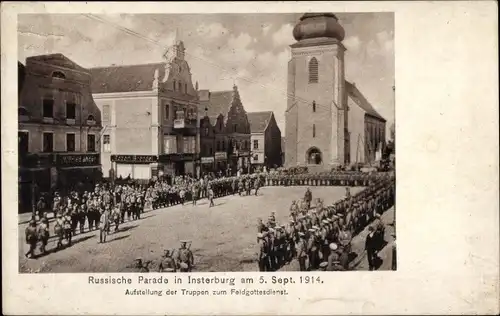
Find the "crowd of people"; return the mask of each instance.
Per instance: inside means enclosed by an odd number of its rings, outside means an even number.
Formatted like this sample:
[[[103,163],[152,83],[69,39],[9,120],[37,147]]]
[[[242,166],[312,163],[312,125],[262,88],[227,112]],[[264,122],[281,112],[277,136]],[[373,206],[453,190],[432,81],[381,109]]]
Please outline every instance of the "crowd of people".
[[[349,270],[352,238],[368,225],[369,232],[365,247],[368,260],[369,269],[372,270],[376,267],[377,251],[383,246],[385,229],[384,225],[380,218],[383,212],[393,206],[395,193],[395,183],[393,178],[387,177],[373,178],[367,188],[352,196],[348,187],[345,198],[330,206],[324,206],[322,200],[316,199],[315,205],[311,208],[312,195],[311,190],[307,190],[303,199],[292,203],[290,210],[290,218],[289,223],[281,224],[276,222],[276,218],[274,212],[270,215],[266,224],[259,218],[257,239],[259,246],[258,266],[260,271],[274,271],[287,264],[294,259],[298,260],[300,271],[313,270]]]
[[[231,194],[250,195],[252,191],[256,194],[264,181],[264,177],[261,173],[241,176],[213,178],[206,177],[199,179],[187,176],[178,176],[170,179],[165,178],[155,179],[146,184],[125,183],[114,186],[108,183],[98,183],[95,187],[93,192],[88,191],[80,192],[73,190],[64,195],[55,191],[53,201],[46,201],[46,197],[41,197],[37,204],[35,213],[32,217],[26,230],[26,242],[30,247],[25,256],[29,258],[36,257],[35,252],[38,244],[41,255],[45,254],[47,245],[51,235],[57,239],[55,251],[71,245],[73,236],[98,229],[100,233],[100,243],[104,243],[113,226],[114,233],[119,230],[119,225],[127,221],[139,220],[145,209],[155,209],[168,207],[189,202],[195,205],[199,199],[208,198],[210,207],[215,206],[214,202],[215,198]],[[53,234],[51,234],[48,215],[50,208],[55,218]]]
[[[126,221],[138,221],[146,208],[157,209],[190,202],[195,205],[199,199],[206,198],[210,201],[208,208],[214,206],[213,200],[218,197],[229,195],[257,195],[260,187],[264,185],[321,185],[366,186],[367,188],[353,196],[347,191],[346,198],[330,206],[324,206],[322,200],[317,200],[312,209],[312,193],[308,188],[303,200],[293,202],[290,211],[290,222],[285,225],[278,224],[273,213],[266,224],[260,221],[258,240],[260,246],[259,267],[260,271],[274,271],[295,258],[299,261],[300,269],[348,269],[348,261],[350,238],[370,223],[375,236],[383,236],[383,226],[379,220],[380,214],[392,206],[394,199],[394,174],[363,174],[343,172],[336,174],[285,174],[277,172],[267,172],[229,177],[222,176],[218,178],[206,177],[199,179],[187,176],[153,179],[147,184],[126,183],[113,186],[109,183],[98,183],[92,191],[79,192],[74,190],[65,194],[55,192],[52,202],[41,198],[25,232],[29,250],[25,255],[29,258],[37,258],[36,249],[39,244],[40,255],[46,254],[49,239],[52,235],[56,240],[56,251],[72,244],[72,237],[90,231],[99,230],[100,243],[105,243],[107,235],[120,230],[119,226]],[[190,271],[193,265],[193,258],[182,247],[177,251],[166,251],[163,257],[165,262],[174,261],[173,266],[165,263],[161,266],[149,267],[139,257],[134,268],[145,270],[169,272],[176,271]],[[49,221],[48,210],[52,210],[55,220]],[[49,229],[53,224],[53,232]],[[368,254],[374,253],[367,249]]]

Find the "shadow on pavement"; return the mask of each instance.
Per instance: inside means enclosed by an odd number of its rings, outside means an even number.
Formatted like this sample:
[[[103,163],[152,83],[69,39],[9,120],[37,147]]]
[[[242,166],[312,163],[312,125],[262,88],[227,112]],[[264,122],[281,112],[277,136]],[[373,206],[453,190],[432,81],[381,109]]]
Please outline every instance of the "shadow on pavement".
[[[129,236],[130,238],[130,234],[129,234],[127,235],[126,235],[115,238],[109,240],[105,243],[109,243],[124,239],[128,238]]]
[[[115,233],[122,232],[126,232],[135,228],[139,226],[140,225],[130,225],[132,226],[128,226],[123,228],[119,228],[117,232]]]
[[[59,251],[63,251],[63,250],[71,247],[79,243],[95,237],[95,235],[90,235],[78,239],[72,240],[72,241],[71,245],[65,244],[60,248],[59,249],[55,247],[48,250],[45,253],[36,255],[33,259],[36,259],[44,257],[48,255]]]

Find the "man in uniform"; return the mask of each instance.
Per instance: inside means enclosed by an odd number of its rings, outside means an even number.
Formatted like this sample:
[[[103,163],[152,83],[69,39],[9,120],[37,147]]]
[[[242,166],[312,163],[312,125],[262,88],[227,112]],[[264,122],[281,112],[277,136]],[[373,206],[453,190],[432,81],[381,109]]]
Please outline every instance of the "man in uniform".
[[[62,242],[64,237],[64,221],[62,217],[62,213],[58,213],[57,216],[54,227],[54,232],[57,237],[58,241],[57,242],[56,249],[58,249],[62,247],[63,246]]]
[[[257,178],[256,176],[254,182],[255,196],[259,195],[258,194],[258,191],[260,187],[260,179],[258,175]]]
[[[309,188],[308,187],[305,193],[304,199],[306,203],[307,209],[308,210],[310,209],[310,205],[312,200],[312,194]]]
[[[176,266],[175,261],[172,257],[172,255],[168,249],[165,249],[163,255],[160,260],[159,268],[159,272],[176,272]]]
[[[262,232],[257,234],[257,238],[259,246],[259,252],[258,259],[259,271],[263,272],[265,271],[269,271],[271,270],[269,265],[268,248],[267,242],[265,238],[267,236],[267,232]]]
[[[110,215],[109,211],[109,207],[106,207],[105,211],[101,214],[100,219],[99,230],[100,228],[100,243],[105,243],[109,225],[109,219]]]
[[[34,258],[35,254],[35,251],[38,239],[37,232],[36,222],[33,218],[29,223],[28,227],[26,227],[25,231],[25,235],[26,243],[30,246],[28,252],[24,255],[28,258]]]
[[[305,234],[301,232],[298,233],[299,237],[299,240],[297,244],[297,256],[299,263],[300,271],[306,271],[307,248],[307,244],[305,238]]]
[[[189,241],[181,241],[181,246],[178,250],[177,257],[177,265],[181,273],[182,272],[190,272],[194,263],[194,260],[192,252],[186,246],[188,242]]]
[[[43,255],[46,251],[46,247],[48,242],[49,236],[49,230],[48,221],[46,217],[43,217],[39,226],[38,227],[37,233],[38,237],[42,243],[40,249],[40,250]]]

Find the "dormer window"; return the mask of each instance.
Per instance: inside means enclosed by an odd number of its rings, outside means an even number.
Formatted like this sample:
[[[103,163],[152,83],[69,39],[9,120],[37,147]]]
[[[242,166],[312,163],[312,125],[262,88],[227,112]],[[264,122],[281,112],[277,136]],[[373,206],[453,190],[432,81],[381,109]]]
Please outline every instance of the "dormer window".
[[[96,124],[95,123],[95,119],[93,115],[89,115],[87,118],[87,124],[92,125]]]
[[[52,78],[65,79],[66,79],[66,76],[64,75],[65,74],[59,71],[54,71],[52,74]]]

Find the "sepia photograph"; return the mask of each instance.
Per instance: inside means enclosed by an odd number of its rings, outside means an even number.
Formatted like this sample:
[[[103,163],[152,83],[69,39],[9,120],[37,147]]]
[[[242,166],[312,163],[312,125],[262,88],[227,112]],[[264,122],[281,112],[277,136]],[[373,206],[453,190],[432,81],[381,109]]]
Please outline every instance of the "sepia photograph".
[[[307,12],[302,13],[148,14],[22,14],[18,15],[18,197],[19,273],[23,273],[309,271],[367,271],[396,270],[395,89],[394,13],[390,12],[368,13]]]

